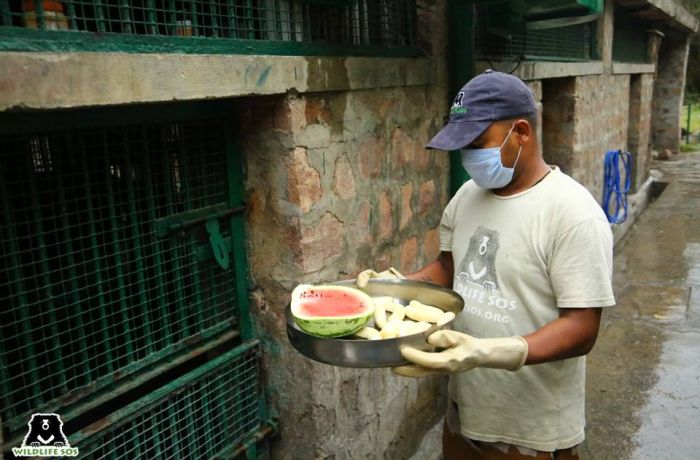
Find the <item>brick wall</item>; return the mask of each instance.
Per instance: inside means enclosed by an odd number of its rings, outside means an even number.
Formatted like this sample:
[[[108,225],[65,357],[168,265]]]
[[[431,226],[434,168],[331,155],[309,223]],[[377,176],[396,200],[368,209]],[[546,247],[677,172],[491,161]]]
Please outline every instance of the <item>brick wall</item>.
[[[562,170],[584,185],[600,202],[602,196],[603,164],[606,151],[616,149],[627,150],[630,84],[630,76],[605,74],[543,80],[543,156],[548,163],[560,166]]]
[[[284,312],[291,291],[298,283],[319,283],[352,278],[362,269],[396,267],[407,273],[434,259],[439,251],[438,226],[442,211],[448,200],[449,162],[445,153],[424,150],[424,145],[442,124],[448,101],[444,68],[436,68],[434,85],[299,94],[293,91],[283,96],[246,98],[236,101],[241,148],[246,158],[249,246],[253,311],[264,346],[264,371],[272,405],[280,417],[281,434],[272,446],[274,459],[342,459],[407,458],[417,447],[423,434],[444,415],[445,379],[412,380],[393,375],[389,369],[366,370],[337,368],[308,360],[294,350],[287,340]],[[423,22],[443,17],[441,7],[434,5],[420,9]],[[432,47],[444,46],[444,38],[436,34]]]
[[[629,108],[630,75],[596,75],[576,77],[576,113],[575,142],[573,150],[572,176],[581,183],[600,201],[602,196],[604,164],[604,156],[607,150],[627,149],[627,139]]]
[[[655,149],[660,150],[668,149],[673,153],[678,153],[680,145],[680,123],[682,106],[689,46],[688,37],[678,38],[670,35],[662,39],[659,54],[657,69],[657,79],[654,90],[652,143]]]
[[[382,458],[401,458],[414,450],[421,434],[443,414],[442,380],[410,380],[393,376],[388,369],[368,370],[339,369],[309,361],[294,351],[287,342],[283,312],[294,285],[304,282],[315,283],[351,278],[364,268],[384,269],[392,265],[408,273],[435,258],[439,251],[438,223],[448,196],[448,158],[444,153],[425,151],[424,145],[441,122],[446,106],[447,97],[442,90],[420,87],[383,89],[255,99],[240,102],[242,145],[247,161],[251,273],[255,289],[253,305],[266,346],[267,379],[273,403],[281,415],[282,435],[275,449],[279,458]]]

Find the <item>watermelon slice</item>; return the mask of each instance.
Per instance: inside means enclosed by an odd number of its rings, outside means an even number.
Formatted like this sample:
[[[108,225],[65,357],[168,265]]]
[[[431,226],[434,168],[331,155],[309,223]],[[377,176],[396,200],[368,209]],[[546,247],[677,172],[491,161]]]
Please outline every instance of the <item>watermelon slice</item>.
[[[295,321],[300,328],[311,335],[327,338],[341,337],[352,334],[360,330],[368,323],[374,312],[374,304],[372,298],[360,290],[344,286],[324,285],[317,286],[309,285],[298,285],[292,293],[291,311]]]

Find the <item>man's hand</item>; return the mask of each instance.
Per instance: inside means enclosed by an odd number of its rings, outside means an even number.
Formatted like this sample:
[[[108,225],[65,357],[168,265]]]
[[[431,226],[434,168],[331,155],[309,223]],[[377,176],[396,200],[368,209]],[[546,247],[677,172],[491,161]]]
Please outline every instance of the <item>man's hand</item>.
[[[388,270],[378,273],[375,271],[370,269],[362,271],[357,277],[356,282],[357,287],[362,289],[366,287],[368,283],[369,279],[373,278],[390,279],[406,279],[399,271],[392,267],[391,266]]]
[[[404,358],[415,364],[393,368],[393,372],[406,377],[422,377],[431,375],[456,373],[468,371],[476,367],[482,367],[502,369],[513,371],[520,369],[527,359],[528,351],[528,343],[521,337],[479,339],[463,333],[449,330],[441,330],[430,335],[428,342],[438,348],[446,348],[442,351],[436,352],[425,352],[409,347],[402,348],[401,353]]]

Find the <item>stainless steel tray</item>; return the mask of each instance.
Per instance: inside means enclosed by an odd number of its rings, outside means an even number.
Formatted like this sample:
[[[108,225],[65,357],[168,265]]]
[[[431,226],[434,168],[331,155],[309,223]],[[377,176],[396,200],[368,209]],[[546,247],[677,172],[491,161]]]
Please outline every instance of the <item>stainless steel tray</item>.
[[[428,350],[432,348],[426,341],[427,337],[439,328],[435,326],[422,333],[392,339],[372,340],[345,338],[330,339],[313,336],[300,329],[293,319],[289,304],[286,309],[287,332],[290,341],[296,350],[309,358],[324,363],[342,367],[365,368],[393,367],[408,364],[400,355],[400,347],[407,346]],[[394,280],[376,279],[370,281],[364,291],[372,297],[393,297],[396,301],[405,305],[414,300],[459,314],[464,306],[463,298],[450,289],[441,287],[425,282],[406,280]],[[355,280],[347,280],[329,284],[354,286]]]

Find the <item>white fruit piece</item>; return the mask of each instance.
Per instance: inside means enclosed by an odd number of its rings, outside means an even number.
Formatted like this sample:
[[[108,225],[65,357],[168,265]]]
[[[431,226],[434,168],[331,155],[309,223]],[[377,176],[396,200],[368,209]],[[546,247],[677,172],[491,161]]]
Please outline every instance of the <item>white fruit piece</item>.
[[[399,337],[415,334],[421,333],[427,330],[431,327],[431,324],[427,322],[414,322],[409,320],[407,321],[402,321],[399,328]]]
[[[380,334],[382,339],[394,338],[399,336],[399,329],[403,321],[389,321],[384,328],[381,329]]]
[[[387,311],[393,312],[389,318],[389,321],[401,321],[405,319],[405,307],[399,303],[393,302],[385,305],[386,312]]]
[[[378,297],[373,297],[375,304],[383,304],[392,303],[394,302],[394,298],[390,296],[382,296]]]
[[[406,316],[407,316],[411,319],[418,321],[423,321],[431,323],[438,323],[443,317],[444,311],[434,306],[426,305],[413,299],[405,309]]]
[[[437,326],[439,327],[443,326],[451,321],[456,317],[455,313],[451,312],[444,312],[441,319],[437,322]]]
[[[379,329],[385,328],[387,323],[386,311],[383,303],[375,302],[374,307],[374,315],[373,313],[375,327]]]
[[[370,340],[376,340],[381,339],[380,333],[377,329],[370,327],[365,327],[358,332],[354,334],[357,337]]]

